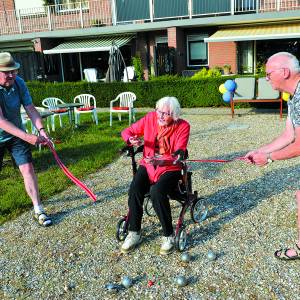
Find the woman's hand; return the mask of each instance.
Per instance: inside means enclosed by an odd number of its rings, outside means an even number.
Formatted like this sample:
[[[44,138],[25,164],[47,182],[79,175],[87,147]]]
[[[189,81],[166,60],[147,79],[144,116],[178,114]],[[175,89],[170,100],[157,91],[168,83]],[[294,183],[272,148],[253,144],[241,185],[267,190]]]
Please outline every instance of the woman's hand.
[[[132,145],[135,147],[137,147],[143,144],[142,143],[142,142],[140,138],[136,135],[131,137],[130,136],[129,141],[131,144]]]

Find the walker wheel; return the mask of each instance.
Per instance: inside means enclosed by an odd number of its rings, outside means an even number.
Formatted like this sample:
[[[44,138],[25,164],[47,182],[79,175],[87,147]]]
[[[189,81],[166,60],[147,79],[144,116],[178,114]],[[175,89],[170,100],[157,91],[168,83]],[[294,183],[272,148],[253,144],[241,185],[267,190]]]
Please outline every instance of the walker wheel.
[[[118,241],[124,241],[128,233],[128,225],[127,221],[125,217],[122,217],[118,222],[116,228],[116,237]]]
[[[192,220],[196,223],[199,223],[205,220],[207,216],[208,212],[208,208],[206,207],[204,203],[203,198],[196,198],[193,203],[191,207],[191,216]]]
[[[183,226],[179,228],[178,232],[175,237],[175,246],[176,250],[181,252],[185,250],[187,242],[187,233],[184,227]]]
[[[145,213],[149,216],[152,217],[156,215],[153,205],[152,201],[150,197],[151,196],[146,196],[144,202],[144,209]]]

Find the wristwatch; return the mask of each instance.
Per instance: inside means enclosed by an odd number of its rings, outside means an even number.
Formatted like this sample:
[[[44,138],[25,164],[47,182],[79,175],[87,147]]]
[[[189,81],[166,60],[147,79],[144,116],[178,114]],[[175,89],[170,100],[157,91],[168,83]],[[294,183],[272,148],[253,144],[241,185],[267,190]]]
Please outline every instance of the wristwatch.
[[[271,153],[267,153],[267,162],[270,163],[274,161],[271,159]]]

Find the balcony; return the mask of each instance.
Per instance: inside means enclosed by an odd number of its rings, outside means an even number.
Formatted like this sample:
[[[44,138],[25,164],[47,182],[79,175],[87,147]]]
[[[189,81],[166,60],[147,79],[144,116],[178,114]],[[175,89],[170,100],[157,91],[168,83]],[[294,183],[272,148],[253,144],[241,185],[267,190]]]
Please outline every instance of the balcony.
[[[101,26],[115,26],[121,24],[125,24],[155,22],[164,20],[189,19],[205,17],[251,13],[257,13],[283,11],[300,9],[300,3],[296,0],[167,0],[94,0],[82,2],[46,6],[26,9],[4,11],[0,11],[0,35],[8,35],[37,32],[98,27]]]

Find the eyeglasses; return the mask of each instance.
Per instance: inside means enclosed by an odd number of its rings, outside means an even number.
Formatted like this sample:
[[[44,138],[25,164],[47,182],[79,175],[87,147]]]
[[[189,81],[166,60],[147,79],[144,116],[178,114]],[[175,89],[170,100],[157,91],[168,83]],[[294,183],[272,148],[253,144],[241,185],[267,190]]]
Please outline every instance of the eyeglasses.
[[[0,71],[6,76],[10,76],[8,75],[14,76],[18,74],[18,70],[13,70],[9,71]]]
[[[157,109],[156,110],[157,114],[163,117],[166,116],[166,117],[170,117],[174,114],[173,113],[169,112],[163,112]]]
[[[270,77],[273,72],[284,69],[286,68],[278,68],[280,69],[276,69],[270,72],[267,72],[266,75],[266,79],[269,80],[270,80]]]

